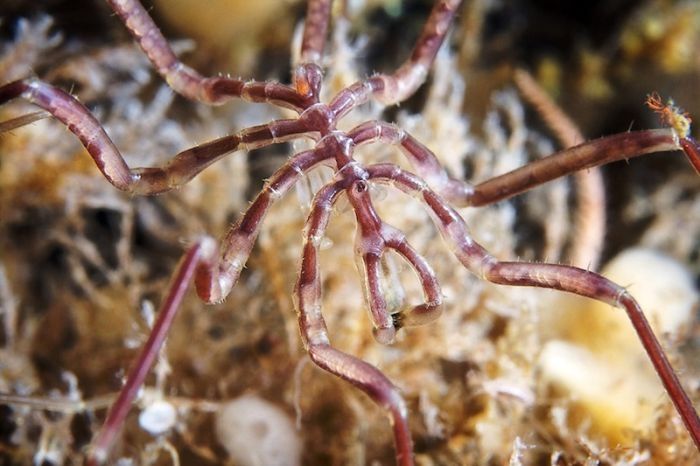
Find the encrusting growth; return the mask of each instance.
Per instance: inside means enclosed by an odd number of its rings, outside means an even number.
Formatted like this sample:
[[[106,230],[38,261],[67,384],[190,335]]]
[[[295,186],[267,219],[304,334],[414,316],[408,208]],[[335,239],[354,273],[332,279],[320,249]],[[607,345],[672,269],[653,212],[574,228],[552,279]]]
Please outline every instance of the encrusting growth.
[[[571,266],[500,261],[473,239],[464,220],[452,206],[483,206],[506,199],[553,179],[607,163],[654,152],[683,150],[695,168],[700,167],[700,147],[679,125],[679,112],[650,98],[651,107],[673,117],[664,120],[674,128],[628,132],[574,145],[572,138],[563,139],[565,150],[474,186],[452,177],[429,149],[399,127],[380,121],[367,121],[347,131],[338,130],[338,122],[349,112],[373,99],[389,106],[409,99],[424,82],[449,29],[461,0],[437,0],[408,59],[392,74],[378,74],[352,84],[324,103],[319,98],[324,75],[321,65],[331,13],[331,0],[309,0],[301,47],[301,63],[294,69],[292,86],[266,81],[246,81],[224,77],[205,77],[180,62],[142,5],[137,0],[108,0],[160,75],[175,91],[191,99],[218,105],[235,98],[282,107],[296,112],[298,116],[248,128],[182,152],[160,167],[130,168],[97,119],[70,94],[36,79],[23,79],[0,86],[0,105],[20,97],[38,106],[66,125],[80,140],[106,179],[118,189],[135,194],[160,194],[182,186],[207,167],[233,151],[254,149],[303,137],[312,140],[312,149],[293,154],[271,177],[218,247],[210,237],[201,237],[188,249],[177,269],[153,329],[103,427],[92,444],[90,463],[104,463],[133,401],[159,351],[191,278],[200,297],[209,304],[223,300],[235,285],[253,247],[266,213],[302,176],[321,164],[332,167],[335,176],[314,195],[303,232],[303,248],[293,298],[303,345],[316,365],[360,388],[390,417],[396,448],[396,463],[403,466],[413,465],[413,444],[408,422],[409,412],[398,388],[378,368],[332,346],[322,312],[322,283],[318,255],[333,207],[341,194],[347,195],[357,226],[355,247],[376,341],[389,345],[401,328],[426,324],[439,318],[443,298],[438,279],[428,261],[409,242],[402,232],[381,220],[370,194],[370,184],[384,184],[414,196],[426,208],[443,239],[460,263],[475,275],[496,284],[548,288],[581,295],[624,309],[696,445],[700,448],[700,420],[637,303],[624,288],[591,271]],[[422,287],[424,301],[395,312],[386,303],[381,259],[389,249],[397,253],[414,271]],[[358,146],[381,143],[397,146],[416,173],[386,163],[364,165],[354,158]],[[1,130],[31,122],[35,117],[29,116]]]

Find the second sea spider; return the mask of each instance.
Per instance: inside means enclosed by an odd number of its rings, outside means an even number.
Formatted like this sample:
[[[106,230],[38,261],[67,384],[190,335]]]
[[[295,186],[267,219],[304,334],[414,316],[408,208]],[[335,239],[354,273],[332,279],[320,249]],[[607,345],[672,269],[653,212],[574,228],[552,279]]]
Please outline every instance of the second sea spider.
[[[365,122],[346,132],[337,130],[338,121],[353,109],[374,98],[387,105],[405,101],[423,83],[448,30],[460,1],[438,0],[409,59],[393,74],[376,75],[345,88],[327,103],[319,101],[323,73],[320,65],[330,16],[331,0],[310,0],[300,52],[300,65],[294,70],[292,86],[271,82],[244,81],[221,77],[204,78],[180,62],[139,2],[132,0],[110,0],[110,5],[125,23],[155,67],[173,89],[186,97],[217,105],[231,98],[268,103],[297,111],[298,117],[253,127],[182,152],[162,167],[130,169],[97,120],[71,96],[38,80],[26,79],[0,86],[0,104],[19,96],[45,109],[77,135],[107,179],[119,189],[136,194],[158,194],[183,185],[216,160],[236,150],[248,150],[301,137],[311,138],[313,149],[296,154],[271,177],[241,219],[229,232],[218,250],[212,238],[202,237],[189,249],[175,275],[172,288],[166,296],[153,331],[95,441],[91,453],[95,461],[103,461],[163,341],[190,279],[193,275],[199,296],[207,302],[221,302],[233,287],[251,251],[266,212],[277,199],[286,194],[299,178],[320,164],[332,167],[335,177],[315,194],[305,228],[302,258],[294,296],[303,343],[314,363],[360,388],[389,414],[394,432],[398,464],[413,464],[413,450],[406,406],[397,388],[376,367],[331,347],[321,309],[321,282],[317,259],[332,207],[341,194],[347,195],[357,221],[356,251],[377,341],[391,344],[399,328],[427,324],[439,316],[442,299],[438,278],[422,255],[408,243],[403,233],[384,222],[375,211],[369,188],[374,183],[388,184],[415,197],[426,206],[439,231],[460,262],[478,276],[495,283],[558,289],[597,299],[626,310],[648,354],[696,444],[700,444],[700,421],[635,300],[621,287],[590,271],[559,265],[498,261],[470,237],[466,224],[452,206],[481,206],[502,200],[560,176],[597,165],[650,152],[683,149],[696,169],[700,166],[697,144],[678,128],[625,133],[585,143],[473,187],[450,176],[430,150],[400,128],[380,121]],[[414,269],[423,288],[425,303],[398,310],[388,309],[380,261],[387,250],[396,252]],[[354,157],[357,146],[380,142],[398,146],[413,166],[416,175],[391,164],[362,165]]]

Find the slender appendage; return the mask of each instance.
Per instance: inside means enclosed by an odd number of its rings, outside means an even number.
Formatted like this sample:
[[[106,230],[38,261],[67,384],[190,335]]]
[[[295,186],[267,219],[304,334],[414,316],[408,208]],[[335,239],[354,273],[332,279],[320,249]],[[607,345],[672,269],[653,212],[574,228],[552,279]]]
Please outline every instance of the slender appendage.
[[[165,340],[199,261],[207,258],[215,249],[214,239],[207,237],[203,237],[186,252],[176,270],[170,286],[169,291],[162,304],[153,328],[144,346],[130,371],[117,399],[111,407],[104,423],[93,442],[90,449],[88,464],[101,464],[106,461],[115,439],[121,428],[134,400],[154,362]]]
[[[358,265],[366,301],[369,307],[375,340],[383,344],[388,344],[394,341],[397,329],[403,326],[421,325],[434,320],[439,316],[442,299],[439,283],[432,269],[427,263],[410,245],[401,231],[383,222],[379,217],[372,204],[367,183],[362,179],[353,181],[351,188],[347,190],[349,199],[355,212],[358,227],[354,250],[358,259]],[[386,248],[393,249],[403,257],[416,272],[424,291],[425,303],[393,313],[388,309],[383,286],[385,282],[381,261]]]
[[[220,256],[217,260],[201,261],[197,269],[195,284],[199,298],[208,303],[221,302],[228,294],[237,281],[255,243],[263,220],[270,207],[293,187],[297,180],[305,173],[318,164],[331,157],[329,153],[318,149],[297,154],[291,158],[280,168],[271,177],[240,219],[229,231],[222,242]]]
[[[342,90],[335,96],[331,100],[329,107],[335,115],[336,119],[340,119],[357,107],[369,101],[372,94],[377,90],[383,88],[383,82],[379,77],[375,76],[363,81],[357,82]]]
[[[700,146],[696,140],[690,137],[684,137],[679,140],[679,144],[680,144],[686,156],[693,167],[695,169],[696,173],[700,174]]]
[[[454,178],[449,175],[432,151],[418,141],[411,135],[395,125],[377,121],[370,121],[357,126],[348,132],[348,136],[352,139],[356,146],[369,143],[380,142],[394,145],[400,148],[415,170],[434,190],[438,192],[450,202],[463,203],[465,199],[472,195],[473,189],[468,183]]]
[[[248,150],[286,141],[301,136],[306,132],[304,123],[299,120],[278,120],[267,124],[245,129],[236,134],[223,137],[192,148],[179,153],[163,166],[130,169],[119,151],[98,121],[85,106],[72,96],[59,89],[37,80],[29,79],[10,83],[0,87],[0,105],[16,98],[22,98],[42,108],[64,124],[77,136],[107,180],[120,190],[135,194],[156,194],[165,192],[184,185],[204,169],[227,154],[237,150]]]
[[[406,405],[398,389],[380,370],[368,363],[336,349],[327,344],[319,344],[308,347],[308,352],[313,362],[323,369],[349,382],[369,396],[374,402],[388,413],[392,426],[396,451],[396,465],[401,466],[413,466],[413,446],[410,430],[408,426],[408,417]]]
[[[303,249],[294,298],[303,343],[316,365],[360,388],[389,415],[392,424],[399,466],[413,466],[412,444],[405,403],[398,389],[376,367],[331,347],[322,312],[322,288],[318,256],[332,208],[341,191],[348,194],[358,224],[357,249],[376,338],[384,343],[392,340],[398,327],[429,323],[439,315],[442,298],[438,280],[427,262],[410,245],[402,233],[382,221],[374,210],[368,190],[369,181],[388,183],[424,202],[440,232],[460,262],[473,273],[494,283],[551,288],[583,295],[625,308],[642,342],[696,444],[700,447],[700,421],[636,302],[622,288],[596,274],[572,267],[498,261],[470,237],[465,222],[447,201],[466,206],[485,205],[512,196],[557,177],[605,163],[651,152],[681,149],[700,173],[700,146],[690,138],[679,138],[672,129],[627,133],[584,143],[473,187],[450,177],[431,151],[397,127],[379,122],[368,122],[345,134],[335,128],[339,119],[374,96],[387,106],[408,99],[424,81],[461,0],[437,0],[409,58],[392,74],[379,74],[340,91],[327,106],[319,100],[323,75],[320,65],[330,19],[332,0],[310,0],[301,47],[301,64],[293,71],[293,86],[218,77],[205,77],[181,63],[138,0],[107,0],[158,71],[175,91],[192,99],[216,105],[235,97],[254,102],[265,102],[295,110],[300,118],[253,127],[184,151],[161,167],[130,169],[98,121],[73,96],[32,78],[0,86],[0,104],[19,97],[36,104],[65,124],[81,141],[105,177],[118,189],[140,194],[154,194],[181,186],[209,165],[231,151],[250,149],[305,136],[318,141],[313,150],[296,154],[271,177],[239,221],[227,233],[218,252],[215,242],[206,236],[190,248],[179,265],[152,332],[93,445],[89,463],[104,462],[133,401],[161,347],[192,276],[200,297],[207,302],[220,302],[234,286],[250,254],[269,206],[290,190],[299,178],[318,164],[327,162],[336,169],[335,180],[316,193],[305,225]],[[390,315],[382,288],[384,279],[380,262],[386,249],[393,249],[415,270],[423,289],[425,303]],[[365,168],[353,159],[354,146],[372,142],[392,143],[400,148],[423,179],[389,163]],[[0,125],[0,132],[29,122],[36,117],[29,115]]]
[[[413,451],[410,431],[408,427],[407,414],[405,403],[398,389],[375,367],[365,362],[331,347],[325,322],[321,313],[321,281],[318,264],[318,254],[319,246],[329,220],[331,208],[338,194],[345,188],[340,181],[321,189],[314,198],[311,211],[306,221],[303,251],[299,274],[295,289],[295,306],[297,311],[303,342],[315,364],[334,375],[349,382],[364,392],[376,403],[388,413],[393,427],[397,456],[397,465],[402,466],[413,466]]]
[[[435,4],[416,44],[409,58],[392,74],[378,74],[360,82],[355,83],[338,93],[331,101],[329,105],[338,120],[354,108],[365,103],[374,95],[382,104],[389,105],[399,103],[409,98],[424,83],[434,59],[446,36],[457,9],[461,5],[461,0],[439,0]]]
[[[42,119],[47,118],[51,116],[51,114],[45,111],[38,111],[7,120],[0,123],[0,133],[8,132],[13,130],[30,124]]]
[[[327,32],[330,19],[332,0],[310,0],[307,7],[300,55],[301,59],[301,63],[313,63],[318,64],[321,59],[326,40]]]
[[[322,293],[318,261],[318,252],[320,245],[323,240],[329,220],[332,207],[343,188],[339,183],[326,186],[317,192],[312,202],[312,209],[307,217],[304,229],[304,238],[302,248],[302,258],[293,296],[301,333],[302,342],[307,351],[311,346],[330,345],[326,325],[321,312],[321,299]]]
[[[494,283],[506,285],[539,287],[560,290],[595,299],[625,310],[644,348],[696,446],[700,449],[700,419],[693,405],[666,356],[648,321],[634,298],[622,287],[595,273],[569,266],[549,264],[539,264],[520,262],[498,262],[493,259],[485,271],[485,278]]]
[[[394,341],[396,334],[396,330],[394,321],[388,310],[386,300],[384,296],[385,292],[382,285],[383,277],[381,261],[384,245],[382,244],[382,252],[378,253],[363,251],[358,251],[358,268],[362,282],[365,299],[368,305],[373,326],[373,334],[376,340],[383,344],[389,344]],[[357,244],[363,242],[358,238]]]
[[[606,226],[606,201],[605,190],[601,170],[596,168],[574,172],[573,178],[576,185],[576,209],[573,229],[574,233],[571,243],[570,259],[572,264],[594,270],[597,268],[603,248]],[[516,85],[525,99],[532,105],[548,127],[552,130],[563,148],[569,148],[582,143],[585,139],[577,126],[561,108],[554,101],[526,70],[516,70],[514,77]]]
[[[692,403],[674,371],[641,308],[629,293],[625,291],[618,298],[616,307],[623,307],[628,315],[642,343],[674,405],[698,449],[700,449],[700,419]]]
[[[397,328],[425,325],[434,321],[441,315],[442,307],[442,294],[438,279],[431,267],[427,262],[407,241],[404,235],[400,234],[395,236],[387,241],[387,246],[395,251],[399,254],[409,263],[416,273],[422,286],[425,302],[421,304],[408,308],[392,316]]]
[[[357,224],[357,230],[355,244],[355,253],[358,258],[358,265],[366,300],[369,307],[375,339],[384,344],[389,344],[394,340],[396,332],[394,322],[389,312],[382,287],[383,275],[381,268],[381,259],[386,246],[386,236],[391,235],[390,227],[382,222],[371,203],[368,184],[363,180],[354,182],[351,188],[347,190],[348,197],[355,213]]]
[[[437,53],[445,38],[457,9],[461,5],[461,0],[439,0],[435,5],[408,60],[400,66],[397,71],[390,75],[381,75],[377,76],[383,83],[380,89],[376,89],[374,94],[379,101],[387,105],[395,104],[403,101],[410,97],[424,82]]]
[[[254,102],[266,102],[296,110],[304,109],[307,105],[305,99],[288,86],[273,82],[262,82],[246,81],[224,77],[204,77],[180,61],[173,52],[168,43],[145,9],[138,0],[107,0],[107,2],[120,18],[158,72],[173,90],[188,98],[211,104],[220,104],[235,97]]]
[[[596,273],[570,266],[521,262],[500,262],[469,236],[468,228],[459,214],[425,184],[421,179],[390,164],[378,164],[367,168],[371,179],[391,184],[403,191],[415,196],[426,204],[437,227],[444,239],[460,262],[475,275],[494,283],[506,285],[538,287],[559,290],[598,300],[625,309],[643,345],[670,397],[696,445],[700,450],[700,419],[641,310],[636,302],[625,289]]]
[[[472,195],[465,199],[463,205],[474,206],[482,206],[506,199],[559,177],[582,170],[624,159],[628,159],[655,152],[674,151],[681,149],[677,138],[670,128],[622,133],[587,142],[533,162],[525,166],[476,185]],[[688,149],[682,148],[688,155]]]

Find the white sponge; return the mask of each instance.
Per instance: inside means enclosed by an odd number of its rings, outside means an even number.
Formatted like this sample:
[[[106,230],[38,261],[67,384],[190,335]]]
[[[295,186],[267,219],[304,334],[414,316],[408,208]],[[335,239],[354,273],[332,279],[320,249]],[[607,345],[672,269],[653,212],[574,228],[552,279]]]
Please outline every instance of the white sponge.
[[[301,447],[302,443],[291,419],[280,409],[271,403],[259,397],[252,395],[245,395],[221,405],[222,409],[218,412],[216,420],[216,433],[221,444],[227,451],[236,464],[243,466],[295,466],[301,464]]]

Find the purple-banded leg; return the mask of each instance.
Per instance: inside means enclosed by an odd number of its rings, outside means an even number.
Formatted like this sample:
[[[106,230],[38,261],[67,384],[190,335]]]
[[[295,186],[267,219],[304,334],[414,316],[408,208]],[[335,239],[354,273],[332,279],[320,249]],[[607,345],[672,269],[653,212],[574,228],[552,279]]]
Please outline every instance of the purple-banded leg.
[[[338,194],[348,187],[341,181],[326,186],[317,193],[312,203],[312,208],[306,222],[302,258],[294,295],[303,343],[314,363],[325,370],[349,382],[360,389],[389,414],[394,434],[396,448],[397,462],[398,466],[413,466],[412,440],[407,420],[407,411],[404,400],[398,390],[384,374],[371,364],[333,348],[330,344],[326,325],[321,312],[322,302],[321,280],[318,263],[318,251],[330,217],[330,212]]]
[[[414,169],[431,187],[450,202],[460,203],[471,194],[472,188],[468,183],[451,177],[432,151],[425,146],[404,130],[395,125],[379,121],[370,121],[359,125],[348,132],[348,136],[352,139],[356,146],[369,143],[380,142],[398,146]]]
[[[118,189],[135,194],[158,194],[182,186],[207,167],[229,153],[238,150],[248,150],[286,141],[303,136],[306,131],[306,126],[298,120],[279,120],[266,124],[245,129],[235,134],[223,137],[183,151],[176,155],[168,162],[161,167],[129,168],[119,151],[101,125],[88,109],[75,98],[60,89],[35,79],[13,81],[0,87],[0,105],[16,98],[22,98],[42,108],[64,124],[73,133],[77,136],[107,180]]]
[[[188,250],[177,270],[168,294],[164,301],[153,329],[142,351],[136,361],[117,399],[109,412],[103,428],[99,432],[91,449],[91,463],[103,463],[106,459],[116,436],[121,427],[134,399],[163,344],[189,282],[194,277],[200,297],[208,302],[222,301],[237,280],[241,270],[247,260],[258,233],[260,225],[270,205],[286,193],[294,184],[301,175],[329,156],[321,150],[298,153],[273,175],[245,213],[243,217],[229,233],[223,243],[223,253],[220,259],[217,254],[218,249],[214,240],[208,237],[202,238]]]
[[[387,241],[387,247],[393,249],[407,261],[416,273],[422,286],[425,302],[418,305],[406,308],[392,316],[397,328],[425,325],[434,321],[440,316],[442,308],[442,295],[438,279],[430,266],[427,262],[407,241],[404,234],[394,236]]]
[[[689,137],[680,138],[679,143],[687,158],[697,173],[700,174],[700,146],[697,141]]]
[[[140,353],[135,361],[117,398],[110,408],[105,421],[91,445],[87,464],[101,464],[106,461],[116,438],[133,403],[164,342],[197,266],[200,261],[211,261],[213,253],[216,249],[215,242],[212,238],[202,237],[193,245],[186,252],[176,270],[170,285],[169,290],[162,303],[152,330]]]
[[[417,197],[426,204],[439,231],[459,261],[474,274],[494,283],[505,285],[539,287],[565,291],[607,303],[625,310],[644,348],[694,442],[700,449],[700,419],[638,304],[625,289],[598,274],[571,266],[499,261],[469,236],[468,229],[464,221],[455,210],[427,186],[423,180],[390,164],[381,164],[368,167],[370,178],[392,184],[401,190]]]
[[[340,92],[334,97],[329,105],[338,120],[354,108],[366,102],[373,96],[386,105],[392,105],[408,99],[423,84],[434,61],[435,57],[445,38],[457,10],[462,0],[437,0],[426,22],[410,56],[393,74],[379,74],[362,81],[353,84]]]
[[[302,175],[318,164],[328,159],[333,155],[319,147],[313,150],[299,153],[290,158],[286,163],[273,174],[248,208],[242,217],[229,231],[222,242],[220,257],[216,261],[202,262],[198,266],[195,278],[195,283],[199,298],[208,303],[221,302],[228,294],[237,281],[254,245],[264,218],[271,205],[288,192]]]
[[[252,102],[265,102],[299,111],[307,106],[308,102],[291,87],[279,83],[247,81],[223,77],[204,77],[180,61],[174,53],[166,40],[146,10],[138,0],[107,0],[107,2],[119,17],[162,77],[174,91],[188,98],[211,104],[220,104],[235,97]]]
[[[356,216],[357,226],[357,234],[355,242],[355,252],[366,301],[368,305],[373,326],[373,333],[376,340],[381,343],[386,344],[393,342],[398,328],[403,325],[418,325],[436,319],[439,315],[442,298],[439,284],[431,267],[408,243],[404,234],[381,220],[372,204],[367,181],[360,179],[354,179],[346,191]],[[392,249],[404,258],[415,271],[424,291],[425,303],[392,314],[388,308],[383,287],[384,277],[381,261],[387,248]]]
[[[586,142],[538,160],[522,167],[472,186],[465,182],[452,178],[441,165],[433,153],[409,134],[394,125],[381,122],[366,122],[352,129],[348,134],[356,145],[378,141],[399,146],[415,169],[430,186],[451,203],[460,206],[483,206],[509,198],[552,180],[578,171],[621,160],[657,152],[682,150],[695,169],[700,170],[700,147],[696,141],[689,137],[679,138],[672,129],[662,129],[638,131],[617,134]]]
[[[506,199],[557,178],[581,170],[620,160],[628,159],[650,153],[682,150],[697,171],[700,166],[700,148],[695,140],[688,137],[681,138],[671,129],[656,129],[621,133],[586,142],[559,152],[507,173],[482,182],[474,186],[472,193],[458,205],[465,206],[483,206]]]
[[[481,269],[485,278],[494,283],[505,285],[539,287],[560,290],[595,299],[625,310],[646,352],[696,446],[700,449],[700,419],[694,407],[666,356],[648,321],[636,300],[622,287],[595,273],[571,266],[517,262],[499,262],[494,259]]]
[[[301,48],[300,59],[300,63],[309,63],[320,64],[320,62],[325,44],[330,17],[332,4],[332,0],[310,0],[307,7]]]
[[[300,64],[294,71],[294,86],[298,94],[305,97],[309,106],[319,102],[321,85],[323,77],[321,66],[321,60],[325,46],[326,38],[331,14],[332,0],[309,0],[307,7],[300,53]]]

